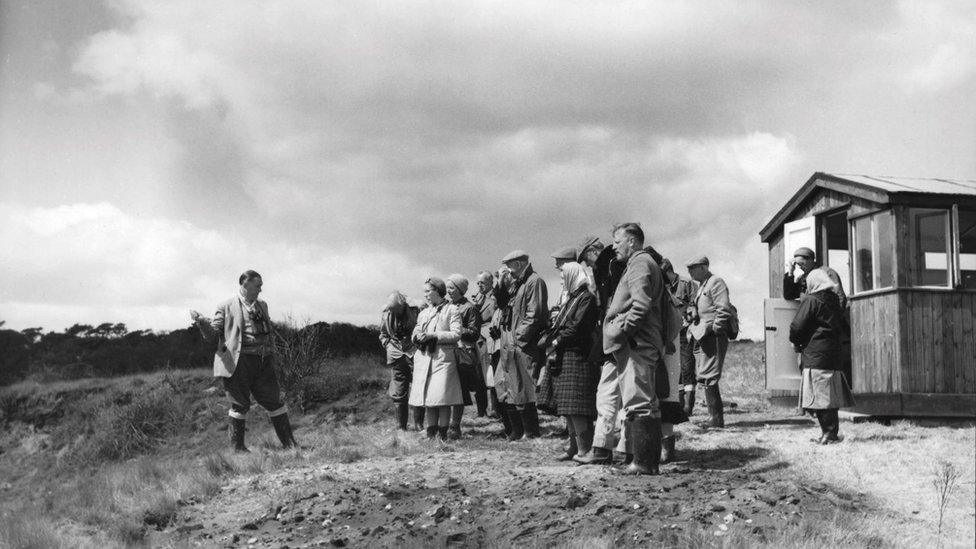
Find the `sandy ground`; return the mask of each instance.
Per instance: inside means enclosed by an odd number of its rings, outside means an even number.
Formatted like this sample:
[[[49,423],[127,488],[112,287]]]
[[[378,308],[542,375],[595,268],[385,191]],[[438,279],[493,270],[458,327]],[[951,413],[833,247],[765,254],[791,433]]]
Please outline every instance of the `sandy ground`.
[[[791,439],[811,451],[829,454],[835,447],[816,447],[807,440],[816,433],[811,421],[781,412],[774,418],[768,412],[729,414],[730,429],[706,432],[689,424],[680,426],[679,461],[665,466],[659,477],[619,477],[603,466],[582,467],[556,461],[562,441],[555,437],[509,444],[490,437],[495,427],[480,419],[467,422],[468,436],[462,441],[432,444],[416,454],[390,458],[373,458],[353,463],[309,464],[268,474],[233,479],[214,500],[184,508],[180,522],[169,530],[172,540],[202,546],[242,546],[303,547],[307,546],[364,547],[439,546],[490,547],[567,545],[683,545],[696,536],[746,535],[760,543],[776,537],[780,529],[793,527],[805,517],[831,518],[836,512],[867,513],[877,504],[863,493],[797,478],[775,452],[766,449],[768,439]],[[396,434],[389,435],[418,439],[418,433]]]

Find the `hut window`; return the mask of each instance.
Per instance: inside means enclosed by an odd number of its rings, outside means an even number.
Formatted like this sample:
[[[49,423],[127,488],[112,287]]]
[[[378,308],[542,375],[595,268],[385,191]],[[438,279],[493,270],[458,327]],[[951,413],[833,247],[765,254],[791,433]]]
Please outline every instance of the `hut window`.
[[[958,261],[960,278],[958,282],[959,286],[968,289],[976,289],[976,211],[958,210],[957,218],[958,222],[959,254]]]
[[[948,210],[913,208],[909,210],[912,252],[910,257],[913,286],[927,286],[948,287],[950,283],[951,242]]]
[[[894,225],[892,212],[887,210],[852,220],[852,230],[854,245],[854,292],[858,293],[871,290],[891,287],[895,286],[894,251]]]

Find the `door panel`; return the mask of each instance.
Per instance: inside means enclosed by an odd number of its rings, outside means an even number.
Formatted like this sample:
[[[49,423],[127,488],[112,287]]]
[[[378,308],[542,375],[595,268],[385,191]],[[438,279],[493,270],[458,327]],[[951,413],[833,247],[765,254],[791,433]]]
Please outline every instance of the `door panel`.
[[[766,389],[799,391],[801,378],[798,363],[798,356],[789,340],[789,327],[799,307],[798,301],[775,298],[769,298],[764,301],[765,323],[766,381]]]

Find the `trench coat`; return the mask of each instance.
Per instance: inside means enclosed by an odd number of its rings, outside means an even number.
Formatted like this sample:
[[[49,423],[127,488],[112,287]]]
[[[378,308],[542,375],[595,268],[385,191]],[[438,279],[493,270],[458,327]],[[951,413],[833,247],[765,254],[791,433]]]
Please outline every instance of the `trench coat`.
[[[461,322],[458,309],[453,305],[446,302],[436,307],[428,307],[420,312],[413,334],[414,339],[424,333],[437,335],[437,345],[431,352],[418,348],[414,355],[414,368],[409,401],[409,405],[418,407],[423,406],[429,407],[440,406],[459,405],[463,403],[460,379],[457,366],[457,345],[461,336]]]
[[[498,401],[512,405],[523,405],[536,402],[535,387],[535,380],[542,366],[543,352],[538,346],[538,341],[548,322],[548,300],[546,284],[532,269],[530,264],[519,278],[516,292],[507,302],[507,306],[510,310],[506,312],[507,320],[503,320],[501,328],[500,347],[500,357],[494,378]]]

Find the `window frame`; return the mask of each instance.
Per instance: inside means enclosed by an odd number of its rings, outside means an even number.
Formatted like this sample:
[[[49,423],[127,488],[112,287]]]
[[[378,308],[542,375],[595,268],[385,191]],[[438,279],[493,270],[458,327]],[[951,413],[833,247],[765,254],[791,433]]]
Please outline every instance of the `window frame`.
[[[849,217],[848,224],[851,260],[850,262],[851,296],[865,294],[898,288],[898,281],[897,234],[892,234],[889,244],[891,248],[892,275],[890,285],[882,286],[880,274],[880,251],[881,237],[879,233],[877,218],[881,215],[890,215],[892,227],[897,225],[897,219],[896,212],[891,208],[885,208]],[[868,289],[862,289],[858,288],[860,278],[859,271],[861,264],[858,254],[858,241],[854,223],[862,222],[866,220],[870,223],[871,269],[871,279],[872,287]]]

